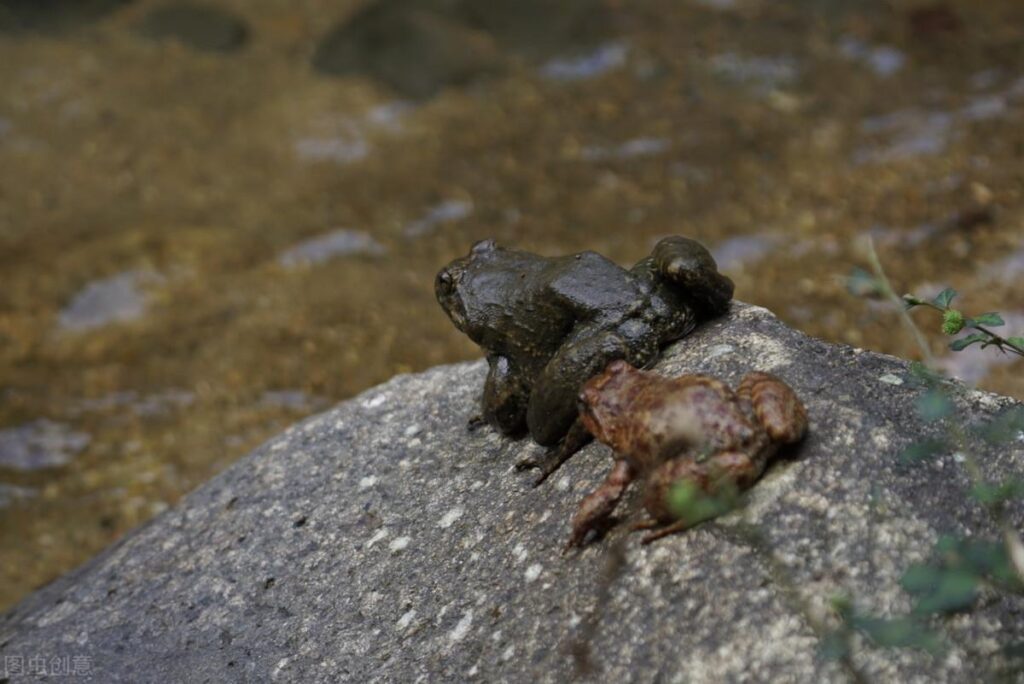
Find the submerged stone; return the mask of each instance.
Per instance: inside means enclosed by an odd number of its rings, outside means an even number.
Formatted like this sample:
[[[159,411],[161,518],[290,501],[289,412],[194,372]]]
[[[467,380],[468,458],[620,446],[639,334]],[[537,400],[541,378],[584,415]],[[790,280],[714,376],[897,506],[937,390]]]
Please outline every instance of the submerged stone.
[[[414,99],[429,98],[447,86],[462,86],[483,75],[496,72],[502,68],[502,60],[490,36],[463,24],[444,13],[399,0],[386,0],[371,5],[329,32],[316,49],[313,59],[314,69],[327,75],[342,76],[362,75],[380,81],[406,97]]]
[[[455,12],[470,25],[488,32],[507,50],[533,58],[545,58],[592,48],[610,35],[613,21],[608,3],[597,0],[561,0],[555,3],[548,0],[462,0]]]
[[[85,26],[99,20],[123,6],[130,4],[134,0],[0,0],[0,34],[25,32],[42,33],[56,33]]]
[[[241,19],[222,9],[204,4],[186,3],[179,3],[156,8],[145,16],[139,26],[139,30],[144,36],[156,40],[174,39],[196,50],[223,53],[232,52],[244,46],[248,36],[247,26]]]

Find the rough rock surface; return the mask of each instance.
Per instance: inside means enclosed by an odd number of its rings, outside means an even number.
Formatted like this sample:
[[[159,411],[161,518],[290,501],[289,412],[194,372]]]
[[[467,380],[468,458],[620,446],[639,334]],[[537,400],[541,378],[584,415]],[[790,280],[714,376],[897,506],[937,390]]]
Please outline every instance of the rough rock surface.
[[[751,368],[772,370],[792,384],[807,403],[812,427],[806,443],[770,469],[742,510],[644,548],[621,526],[579,554],[562,555],[570,517],[579,499],[597,483],[610,463],[606,447],[592,444],[537,490],[511,464],[537,446],[503,439],[488,429],[466,431],[486,372],[482,360],[401,376],[289,429],[85,566],[31,596],[0,620],[0,657],[85,657],[95,682],[366,681],[564,681],[575,673],[568,646],[597,621],[588,640],[592,666],[605,681],[774,682],[847,681],[851,670],[817,656],[821,639],[811,622],[829,621],[829,597],[850,594],[861,608],[881,616],[905,613],[911,603],[897,581],[909,563],[926,558],[939,533],[955,532],[997,536],[983,510],[966,495],[968,479],[953,453],[910,467],[896,459],[902,448],[937,429],[918,420],[913,401],[921,393],[902,360],[817,341],[785,327],[765,310],[736,303],[731,314],[672,347],[658,367],[664,373],[709,372],[734,382]],[[1024,600],[989,591],[971,612],[937,621],[949,650],[935,658],[920,651],[882,649],[860,642],[854,661],[870,681],[984,681],[999,665],[998,650],[1024,638]],[[980,444],[976,460],[993,480],[1021,471],[1024,442],[997,450]],[[984,420],[1015,404],[1010,399],[964,390],[958,408],[968,421]],[[609,550],[625,535],[621,571],[602,594]],[[735,531],[740,520],[758,523],[768,544],[753,546]],[[1008,512],[1019,530],[1024,514],[1019,505]]]

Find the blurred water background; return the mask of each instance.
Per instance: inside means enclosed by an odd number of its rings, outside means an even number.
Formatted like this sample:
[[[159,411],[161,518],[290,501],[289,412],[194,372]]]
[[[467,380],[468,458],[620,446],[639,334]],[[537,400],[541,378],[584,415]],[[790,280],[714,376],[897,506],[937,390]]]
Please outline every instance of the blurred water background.
[[[392,376],[480,355],[447,321],[432,297],[433,274],[483,236],[548,255],[593,248],[627,265],[646,254],[658,237],[680,233],[705,241],[737,284],[737,298],[769,307],[791,325],[830,340],[915,358],[914,343],[889,307],[851,296],[842,279],[864,259],[857,242],[871,234],[896,288],[928,295],[953,285],[969,311],[1000,310],[1017,335],[1024,325],[1024,3],[909,0],[562,0],[209,0],[200,4],[147,0],[0,0],[0,609],[93,554],[289,423]],[[1021,367],[992,350],[954,357],[934,334],[935,349],[951,371],[990,389],[1024,398]]]

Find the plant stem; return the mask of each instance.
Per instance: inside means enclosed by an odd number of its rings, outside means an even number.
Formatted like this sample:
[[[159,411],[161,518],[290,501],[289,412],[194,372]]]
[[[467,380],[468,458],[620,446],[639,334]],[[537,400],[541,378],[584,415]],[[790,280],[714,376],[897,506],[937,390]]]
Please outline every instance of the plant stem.
[[[867,236],[867,254],[873,271],[880,284],[883,286],[884,294],[896,304],[902,320],[913,336],[925,360],[927,366],[934,369],[936,365],[936,361],[923,335],[908,313],[902,299],[894,291],[882,266],[874,246],[872,237]]]

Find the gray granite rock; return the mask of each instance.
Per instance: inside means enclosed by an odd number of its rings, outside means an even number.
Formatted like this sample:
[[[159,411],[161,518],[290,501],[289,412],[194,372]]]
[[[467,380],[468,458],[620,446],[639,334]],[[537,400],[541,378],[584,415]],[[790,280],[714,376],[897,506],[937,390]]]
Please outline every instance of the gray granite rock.
[[[0,620],[0,658],[67,657],[92,671],[79,681],[118,682],[564,681],[576,673],[569,647],[586,636],[594,677],[605,681],[756,682],[828,682],[853,680],[852,669],[818,657],[822,625],[834,624],[828,600],[838,594],[853,596],[860,608],[877,615],[903,614],[911,604],[898,579],[909,564],[927,558],[938,535],[949,532],[997,537],[985,512],[966,495],[968,479],[953,453],[910,467],[896,457],[906,445],[937,429],[918,420],[913,401],[921,393],[902,360],[814,340],[787,328],[764,310],[736,303],[731,314],[672,347],[658,368],[665,373],[711,372],[734,382],[752,367],[775,371],[792,384],[807,402],[812,429],[804,445],[773,466],[741,510],[644,548],[622,525],[578,554],[561,554],[574,506],[600,479],[610,462],[606,447],[591,444],[538,490],[511,465],[536,445],[506,440],[488,429],[466,431],[486,371],[483,362],[464,363],[397,378],[291,428],[86,565],[28,598]],[[859,640],[852,663],[871,682],[984,681],[1001,668],[1000,648],[1024,639],[1024,599],[986,589],[974,610],[935,621],[947,645],[943,653],[882,649]],[[1024,442],[999,449],[978,445],[977,461],[992,480],[1021,471]],[[963,390],[958,407],[969,421],[984,420],[1016,404],[1008,398]],[[739,532],[745,522],[758,523],[766,543],[756,544]],[[609,557],[620,557],[620,572],[605,584]],[[1019,528],[1024,512],[1015,504],[1008,515]]]

